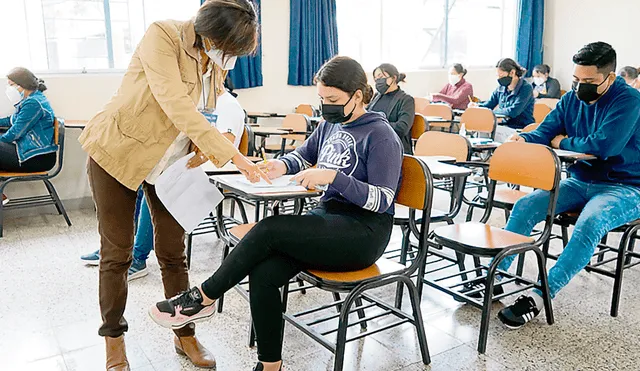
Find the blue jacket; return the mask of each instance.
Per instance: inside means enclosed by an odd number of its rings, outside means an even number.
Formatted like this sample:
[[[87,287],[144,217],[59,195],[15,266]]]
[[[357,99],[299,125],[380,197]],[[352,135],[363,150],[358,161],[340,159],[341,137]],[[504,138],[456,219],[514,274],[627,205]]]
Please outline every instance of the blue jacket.
[[[54,130],[54,121],[55,117],[52,109],[47,99],[43,93],[39,91],[35,91],[17,105],[16,111],[12,116],[0,119],[0,127],[10,128],[4,135],[0,136],[0,141],[8,143],[15,142],[20,163],[24,162],[36,156],[57,151],[57,145],[53,144]]]
[[[314,165],[321,169],[332,169],[338,171],[335,179],[323,196],[322,201],[334,200],[341,202],[356,205],[366,210],[394,215],[394,200],[400,182],[403,153],[402,144],[383,114],[375,112],[367,112],[356,120],[346,125],[322,122],[307,140],[296,150],[280,158],[285,162],[289,174],[295,174]]]
[[[535,122],[533,112],[535,100],[533,96],[533,89],[531,85],[522,78],[521,78],[513,91],[509,91],[507,87],[499,86],[492,94],[489,100],[480,104],[479,106],[492,109],[497,114],[506,115],[509,119],[503,124],[515,129],[521,129],[530,124]]]
[[[555,109],[550,113],[535,131],[520,135],[528,142],[549,145],[552,139],[558,135],[567,135],[568,139],[561,140],[560,149],[595,155],[599,159],[587,162],[580,161],[568,169],[575,178],[585,181],[598,181],[640,185],[640,92],[626,84],[622,78],[618,77],[607,92],[593,104],[589,105],[579,100],[574,92],[570,91],[562,97]]]

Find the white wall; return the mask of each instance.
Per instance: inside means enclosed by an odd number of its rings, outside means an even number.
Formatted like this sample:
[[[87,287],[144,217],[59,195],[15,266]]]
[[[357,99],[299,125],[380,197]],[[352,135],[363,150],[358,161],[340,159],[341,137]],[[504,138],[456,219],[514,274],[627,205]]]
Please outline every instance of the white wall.
[[[239,90],[239,100],[247,111],[291,112],[299,103],[309,103],[318,106],[318,99],[315,87],[296,87],[287,85],[288,69],[289,23],[289,0],[269,0],[263,2],[262,13],[263,70],[264,86],[256,88]],[[109,99],[118,87],[121,79],[121,73],[109,73],[107,74],[61,75],[42,75],[48,86],[47,94],[57,115],[70,120],[86,120],[91,118]],[[65,161],[63,171],[54,182],[63,200],[84,199],[91,197],[85,173],[86,156],[77,141],[80,131],[76,129],[67,129]],[[447,81],[447,72],[440,70],[429,71],[407,72],[407,83],[402,87],[409,93],[415,96],[425,96],[430,93],[438,91]],[[474,85],[475,95],[486,99],[496,85],[493,69],[470,71],[467,77]],[[17,197],[42,191],[41,185],[9,186],[7,192],[10,197]],[[278,125],[278,120],[265,120],[260,122],[269,125]],[[4,81],[0,81],[0,86],[4,86]]]
[[[544,61],[552,67],[552,75],[560,80],[563,89],[569,90],[573,72],[572,56],[584,45],[596,41],[603,41],[612,45],[618,53],[618,68],[628,65],[640,67],[640,48],[637,41],[637,36],[640,32],[640,25],[637,8],[638,0],[545,0],[545,18]]]

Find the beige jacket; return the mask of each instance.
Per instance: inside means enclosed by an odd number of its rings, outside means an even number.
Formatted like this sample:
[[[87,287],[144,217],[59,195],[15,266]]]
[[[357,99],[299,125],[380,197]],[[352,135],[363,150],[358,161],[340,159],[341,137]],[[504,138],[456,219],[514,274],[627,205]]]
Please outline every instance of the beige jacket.
[[[196,36],[192,20],[187,22],[169,21],[154,22],[149,28],[135,52],[119,89],[105,107],[90,120],[79,139],[83,148],[93,160],[112,176],[129,189],[136,190],[159,161],[180,132],[185,133],[217,167],[221,167],[239,152],[230,142],[219,133],[196,108],[202,93],[202,70],[200,64],[200,51],[194,47]],[[223,87],[223,73],[215,64],[216,88],[209,91],[221,94]],[[208,99],[207,106],[212,108],[212,99]]]

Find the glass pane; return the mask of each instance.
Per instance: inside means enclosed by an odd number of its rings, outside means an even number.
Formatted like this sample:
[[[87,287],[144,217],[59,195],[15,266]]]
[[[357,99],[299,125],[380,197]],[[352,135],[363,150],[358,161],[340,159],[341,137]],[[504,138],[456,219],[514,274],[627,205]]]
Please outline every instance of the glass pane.
[[[493,66],[500,59],[504,57],[513,57],[513,49],[515,14],[515,0],[456,0],[449,15],[448,53],[448,64],[459,63],[472,66]],[[509,23],[511,27],[505,27],[507,22],[503,23],[503,19]],[[507,9],[504,4],[513,5]]]
[[[342,0],[337,2],[337,15],[339,46],[339,54],[348,56],[357,60],[362,64],[365,70],[369,71],[379,65],[382,58],[381,42],[382,32],[380,0]],[[370,21],[366,24],[355,20],[362,19]]]

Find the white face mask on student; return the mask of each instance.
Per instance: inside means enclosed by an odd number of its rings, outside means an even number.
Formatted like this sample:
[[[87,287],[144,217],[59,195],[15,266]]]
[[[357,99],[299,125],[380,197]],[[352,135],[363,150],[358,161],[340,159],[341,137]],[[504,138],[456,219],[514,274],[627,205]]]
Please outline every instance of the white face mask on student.
[[[461,77],[458,75],[451,75],[451,74],[448,76],[449,82],[451,85],[455,85],[461,81]]]
[[[536,86],[539,86],[545,83],[545,79],[541,77],[535,77],[534,76],[533,81]]]
[[[211,60],[219,66],[224,70],[231,70],[234,68],[237,58],[236,56],[228,56],[223,61],[223,51],[212,48],[205,51]]]
[[[14,106],[19,104],[22,100],[24,95],[14,86],[10,85],[7,85],[5,93],[9,100]]]

